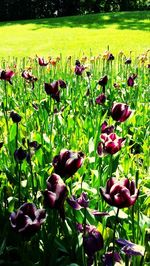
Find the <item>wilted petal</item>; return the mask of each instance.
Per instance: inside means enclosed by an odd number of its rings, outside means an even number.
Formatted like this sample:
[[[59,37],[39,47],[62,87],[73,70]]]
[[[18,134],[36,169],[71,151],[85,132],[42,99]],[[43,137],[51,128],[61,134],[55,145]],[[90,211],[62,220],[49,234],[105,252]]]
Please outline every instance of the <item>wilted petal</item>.
[[[76,210],[80,210],[82,208],[80,204],[77,202],[77,198],[73,195],[72,197],[67,199],[68,204],[74,209]]]
[[[133,256],[144,256],[144,254],[145,248],[143,246],[139,245],[136,244],[130,241],[123,239],[117,239],[116,241],[118,245],[122,247],[122,249],[121,249],[126,255]]]
[[[81,206],[85,208],[87,208],[89,204],[89,201],[87,193],[83,192],[82,193],[80,197],[79,197],[77,201],[80,205]]]

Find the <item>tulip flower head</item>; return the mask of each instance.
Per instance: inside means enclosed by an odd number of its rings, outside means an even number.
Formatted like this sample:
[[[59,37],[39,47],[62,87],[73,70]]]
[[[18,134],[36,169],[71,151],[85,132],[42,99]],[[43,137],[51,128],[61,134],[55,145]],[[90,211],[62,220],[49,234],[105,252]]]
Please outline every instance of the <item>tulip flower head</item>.
[[[130,76],[127,81],[128,86],[133,87],[134,85],[134,81],[137,76],[137,74],[134,74]]]
[[[102,86],[106,86],[108,81],[108,79],[107,75],[103,76],[98,82],[98,84]]]
[[[70,177],[82,166],[84,155],[82,152],[74,152],[66,149],[62,149],[60,152],[60,154],[55,156],[53,160],[53,164],[54,168],[56,174],[60,175],[62,177]]]
[[[77,76],[81,76],[83,72],[83,71],[87,68],[82,65],[81,64],[79,60],[76,60],[75,64],[75,68],[74,71]]]
[[[105,120],[101,126],[101,133],[105,133],[109,135],[111,132],[112,134],[114,130],[114,126],[108,126],[108,124]]]
[[[41,227],[41,226],[44,222],[46,217],[46,213],[44,209],[37,209],[35,205],[32,203],[24,203],[18,210],[17,212],[12,212],[9,219],[12,227],[15,231],[22,234],[23,235],[28,237],[33,235],[39,231]]]
[[[60,101],[60,92],[59,87],[62,88],[66,88],[66,83],[62,80],[60,79],[51,83],[46,83],[44,84],[45,90],[47,94],[48,95],[49,95],[55,100],[58,102]]]
[[[15,150],[14,155],[15,160],[21,163],[25,158],[26,158],[27,154],[26,150],[23,150],[21,146],[19,149]]]
[[[93,263],[95,252],[96,252],[102,249],[104,244],[102,235],[101,234],[96,228],[96,227],[91,225],[87,225],[86,227],[86,231],[83,235],[83,242],[84,250],[88,257],[88,265],[92,265]]]
[[[110,178],[107,182],[106,187],[106,189],[102,188],[100,188],[100,192],[103,198],[109,205],[114,206],[118,208],[122,208],[129,207],[135,204],[136,201],[138,197],[139,191],[135,186],[135,182],[133,181],[128,181],[130,180],[126,178],[119,181],[114,178]]]
[[[40,66],[47,66],[49,62],[47,62],[43,59],[45,58],[39,57],[38,58],[38,62]]]
[[[107,252],[102,258],[103,264],[103,266],[114,266],[112,265],[116,266],[115,265],[119,266],[119,265],[121,266],[122,265],[121,256],[118,254],[120,253],[114,252],[115,253],[111,252]]]
[[[116,153],[121,149],[124,144],[125,140],[125,138],[120,138],[114,133],[110,133],[109,135],[105,133],[102,133],[101,136],[101,140],[103,140],[98,143],[97,151],[99,155],[100,156],[101,156],[105,155],[110,154],[112,155]]]
[[[119,103],[114,103],[111,111],[111,115],[114,120],[118,122],[123,122],[127,120],[130,116],[132,112],[132,111],[127,104]]]
[[[12,86],[12,80],[11,79],[15,74],[12,70],[8,69],[10,70],[0,70],[0,79],[3,80],[8,81]]]
[[[103,105],[105,103],[106,99],[106,97],[104,93],[100,94],[96,99],[95,102],[100,105]]]
[[[67,188],[64,182],[59,175],[58,175],[54,173],[49,178],[48,176],[47,183],[47,189],[45,189],[44,194],[44,199],[45,205],[49,208],[54,208],[60,211],[60,214],[63,219],[64,217],[64,202],[67,196],[68,190],[67,192]]]
[[[73,195],[72,197],[67,199],[68,204],[74,209],[77,210],[79,210],[83,208],[87,208],[89,204],[89,202],[88,198],[87,193],[83,192],[82,193],[79,198],[77,198]]]
[[[10,114],[10,118],[11,117],[13,122],[15,123],[19,123],[21,120],[21,116],[15,112],[13,110]]]

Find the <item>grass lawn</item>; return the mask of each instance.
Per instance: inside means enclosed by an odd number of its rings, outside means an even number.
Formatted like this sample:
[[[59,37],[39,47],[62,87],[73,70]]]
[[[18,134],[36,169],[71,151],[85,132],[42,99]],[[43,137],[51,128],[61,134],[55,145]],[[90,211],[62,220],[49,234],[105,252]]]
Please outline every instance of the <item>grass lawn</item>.
[[[101,53],[109,46],[112,53],[116,53],[121,50],[127,53],[131,50],[138,54],[143,52],[149,48],[150,34],[150,20],[149,22],[150,12],[146,11],[140,12],[103,13],[99,14],[70,17],[40,19],[38,20],[29,20],[10,22],[0,22],[0,57],[13,56],[21,57],[24,56],[35,56],[36,53],[40,56],[50,56],[48,55],[57,56],[62,52],[63,56],[72,55],[76,56],[85,53],[89,54],[90,49],[94,55]]]

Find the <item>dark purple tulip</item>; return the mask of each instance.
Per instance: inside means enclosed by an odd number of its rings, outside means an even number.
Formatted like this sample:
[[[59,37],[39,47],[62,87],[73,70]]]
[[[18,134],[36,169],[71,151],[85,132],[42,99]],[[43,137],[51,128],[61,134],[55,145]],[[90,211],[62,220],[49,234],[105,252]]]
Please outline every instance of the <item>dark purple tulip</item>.
[[[13,122],[15,123],[19,123],[21,120],[21,116],[15,112],[12,111],[10,114],[10,118],[11,117]]]
[[[134,85],[134,81],[137,76],[137,74],[134,74],[128,78],[127,82],[128,86],[133,87]]]
[[[64,203],[65,200],[67,196],[67,192],[68,194],[67,188],[64,182],[59,175],[58,175],[54,173],[49,178],[48,176],[47,183],[47,188],[44,192],[44,201],[46,206],[50,208],[56,208],[54,209],[62,210]]]
[[[101,133],[105,133],[109,135],[111,133],[114,131],[114,126],[108,126],[108,124],[105,120],[101,126]]]
[[[3,80],[8,81],[12,86],[12,83],[11,78],[16,74],[14,72],[10,70],[5,70],[7,71],[3,70],[0,70],[0,79]]]
[[[147,67],[150,68],[150,64],[148,64]]]
[[[107,60],[110,61],[114,60],[114,57],[112,53],[110,53]]]
[[[131,116],[132,111],[129,107],[128,105],[121,103],[115,103],[115,105],[114,103],[111,111],[111,115],[114,120],[118,122],[123,122],[127,120],[128,117],[129,119],[130,114]]]
[[[56,174],[60,175],[62,177],[69,177],[73,175],[81,166],[82,165],[84,156],[82,152],[74,152],[66,149],[62,149],[59,155],[56,155],[53,160],[53,164],[54,168]]]
[[[132,76],[130,76],[127,81],[127,85],[131,87],[133,87],[134,83],[134,80]]]
[[[144,251],[145,251],[144,247],[131,242],[127,240],[122,239],[118,239],[117,241],[116,239],[117,244],[122,247],[121,251],[123,251],[126,255],[131,256],[144,256]]]
[[[100,105],[103,105],[105,103],[106,99],[106,97],[104,93],[100,94],[96,99],[95,102]]]
[[[37,209],[35,205],[32,203],[24,203],[18,210],[17,212],[12,212],[10,216],[10,221],[11,225],[14,229],[16,231],[19,233],[23,234],[25,236],[31,236],[38,232],[40,230],[41,224],[45,221],[46,215],[46,213],[44,209]]]
[[[126,178],[119,181],[114,178],[110,178],[107,182],[106,189],[102,188],[100,188],[100,190],[101,194],[104,199],[109,205],[114,206],[118,208],[122,208],[129,207],[135,204],[136,201],[138,197],[139,191],[135,186],[135,182],[133,181],[128,181],[130,180]]]
[[[84,250],[88,257],[89,258],[93,259],[95,252],[96,252],[102,249],[104,244],[103,242],[103,238],[101,234],[96,228],[96,227],[91,225],[87,225],[86,227],[86,231],[84,235],[83,236],[83,242]]]
[[[106,154],[110,154],[112,155],[116,153],[121,149],[124,144],[125,140],[125,138],[120,138],[114,133],[109,134],[109,135],[105,133],[104,133],[100,135],[102,136],[101,137],[102,141],[98,143],[97,151],[100,157],[101,156]]]
[[[87,208],[89,204],[89,202],[88,198],[87,193],[83,192],[79,198],[77,198],[73,195],[72,197],[67,199],[68,204],[73,208],[76,210],[79,210],[83,208]]]
[[[47,66],[49,62],[45,62],[44,58],[38,57],[38,62],[40,66]]]
[[[58,84],[59,86],[58,81],[54,81],[53,83],[46,83],[44,84],[45,90],[47,94],[48,95],[49,95],[58,102],[60,101],[60,91],[58,89]]]
[[[80,66],[76,65],[75,68],[75,70],[74,71],[77,76],[81,76],[83,72],[86,68],[82,65]]]
[[[102,259],[103,263],[103,266],[115,266],[117,262],[119,263],[121,262],[121,258],[119,254],[120,253],[114,252],[115,253],[111,252],[107,252],[107,254],[106,252]],[[121,265],[120,263],[119,265]]]
[[[98,84],[102,86],[106,86],[108,81],[108,79],[107,75],[103,76],[98,82]]]
[[[41,143],[40,145],[37,141],[31,141],[33,142],[29,142],[29,146],[30,148],[34,148],[35,151],[39,149],[41,147]]]
[[[130,58],[128,58],[127,60],[126,58],[125,64],[128,64],[126,65],[131,64],[131,62],[132,62]]]
[[[21,146],[19,149],[18,149],[14,152],[14,156],[15,160],[20,162],[24,160],[26,158],[27,154],[26,150],[23,150]]]
[[[23,70],[22,75],[22,77],[27,81],[25,82],[31,83],[29,82],[33,83],[38,80],[37,77],[34,76],[31,72],[27,70]]]

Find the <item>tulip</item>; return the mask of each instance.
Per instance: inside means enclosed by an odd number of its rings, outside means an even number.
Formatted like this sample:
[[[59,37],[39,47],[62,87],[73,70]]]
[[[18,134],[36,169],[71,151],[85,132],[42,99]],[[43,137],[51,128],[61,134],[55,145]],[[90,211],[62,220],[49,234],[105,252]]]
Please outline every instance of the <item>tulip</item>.
[[[77,76],[81,76],[83,72],[86,68],[82,65],[80,66],[76,65],[75,68],[75,70],[74,71]]]
[[[19,123],[21,120],[21,116],[18,114],[12,111],[10,114],[10,118],[11,117],[13,122],[15,123]]]
[[[50,83],[46,83],[44,84],[46,93],[49,95],[58,102],[60,101],[60,91],[58,89],[58,81],[53,81],[55,82],[48,84]]]
[[[129,58],[125,60],[125,64],[128,64],[126,65],[131,64],[131,62],[132,62],[130,58]]]
[[[120,266],[122,265],[121,261],[121,257],[120,257],[119,253],[115,252],[114,253],[112,252],[109,252],[105,253],[105,254],[102,259],[103,263],[103,266],[113,266],[117,265],[117,266],[121,265]]]
[[[77,198],[73,195],[72,197],[67,199],[68,204],[74,209],[77,210],[79,210],[83,208],[87,208],[89,204],[89,199],[88,201],[87,193],[83,192],[79,198]]]
[[[19,149],[15,150],[14,155],[15,160],[20,162],[24,160],[25,159],[27,155],[26,150],[23,150],[21,146]]]
[[[53,164],[54,168],[56,174],[58,174],[62,177],[69,177],[71,176],[82,166],[84,154],[81,152],[74,152],[66,149],[62,149],[60,152],[60,154],[55,156],[53,160]]]
[[[105,120],[101,126],[101,132],[104,133],[108,134],[108,135],[114,131],[114,126],[108,126],[107,122]]]
[[[107,75],[103,76],[98,82],[98,84],[102,86],[106,86],[108,81],[108,79]]]
[[[124,144],[125,140],[125,138],[120,138],[114,133],[109,134],[109,135],[105,133],[101,134],[101,137],[102,141],[98,143],[97,151],[99,155],[100,156],[110,154],[112,155],[116,153],[121,149]]]
[[[59,210],[62,217],[63,219],[64,215],[64,202],[67,196],[68,190],[67,192],[67,188],[64,182],[59,175],[58,175],[54,173],[49,178],[48,176],[47,183],[47,189],[45,189],[44,194],[44,201],[46,206],[53,209],[54,208]]]
[[[59,87],[62,88],[66,88],[66,83],[62,80],[60,79],[51,83],[46,83],[44,84],[46,93],[49,95],[58,102],[60,101],[60,94]]]
[[[36,141],[31,141],[33,142],[29,142],[29,146],[30,148],[34,148],[35,151],[39,149],[42,145],[40,144]]]
[[[30,71],[24,70],[23,69],[22,76],[29,84],[29,82],[33,82],[37,81],[37,77],[34,76]]]
[[[5,70],[7,71],[3,70],[0,70],[0,79],[3,80],[8,81],[12,86],[12,83],[11,78],[16,74],[14,72],[10,70]]]
[[[133,87],[134,85],[134,81],[137,76],[138,75],[134,74],[128,78],[127,82],[128,86]]]
[[[101,234],[96,228],[96,227],[91,225],[87,225],[86,227],[86,231],[83,235],[83,242],[84,250],[88,257],[88,265],[92,265],[93,263],[95,252],[96,252],[102,249],[104,244],[103,242],[103,238]]]
[[[118,122],[123,122],[131,115],[132,111],[129,107],[128,105],[121,103],[115,103],[115,105],[114,103],[111,111],[111,115],[114,120]]]
[[[115,58],[112,53],[110,53],[107,60],[110,61],[114,60]]]
[[[139,191],[135,186],[135,182],[133,181],[128,181],[130,180],[126,178],[119,181],[114,178],[110,178],[107,182],[106,189],[102,188],[100,188],[100,192],[105,201],[110,205],[118,208],[122,208],[129,207],[135,204],[136,201],[138,197]]]
[[[127,240],[122,239],[118,239],[117,241],[116,239],[117,244],[122,247],[121,250],[122,251],[127,255],[130,256],[144,256],[144,252],[145,250],[143,246],[139,245],[138,245]]]
[[[32,203],[24,203],[18,210],[17,212],[12,212],[9,219],[12,227],[15,231],[24,235],[25,236],[31,236],[38,232],[40,230],[41,226],[45,220],[46,216],[46,213],[44,209],[37,209],[35,205]]]
[[[100,105],[103,105],[105,103],[106,99],[106,97],[104,93],[100,94],[96,99],[95,102]]]
[[[45,62],[44,58],[38,57],[38,62],[40,66],[47,66],[48,64],[48,62]]]

